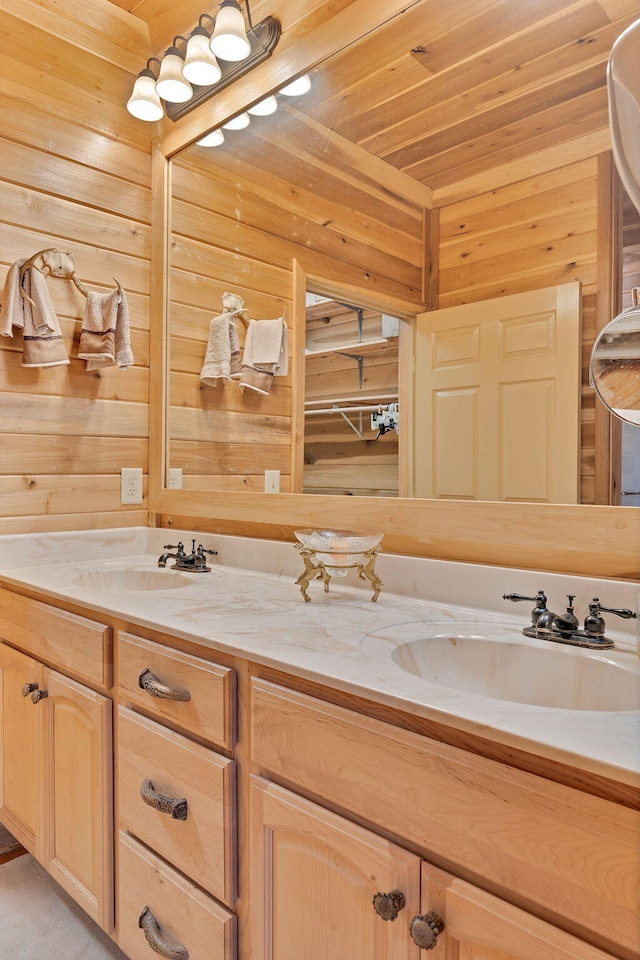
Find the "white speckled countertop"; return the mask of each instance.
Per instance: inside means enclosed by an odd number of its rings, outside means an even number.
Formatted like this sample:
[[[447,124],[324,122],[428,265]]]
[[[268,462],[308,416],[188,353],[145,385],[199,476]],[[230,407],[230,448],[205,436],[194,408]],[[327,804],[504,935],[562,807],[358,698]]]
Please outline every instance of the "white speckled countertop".
[[[615,651],[596,651],[596,657],[617,665],[632,683],[632,699],[637,709],[583,710],[541,706],[482,696],[425,680],[400,666],[393,654],[400,644],[428,637],[488,638],[504,645],[516,643],[545,651],[540,661],[552,689],[556,672],[561,677],[562,657],[592,657],[589,651],[522,637],[521,628],[529,622],[531,603],[508,604],[501,594],[514,591],[531,595],[544,588],[551,608],[562,612],[566,593],[576,594],[575,608],[582,620],[589,600],[598,595],[605,606],[638,608],[640,584],[423,559],[380,555],[376,567],[385,584],[377,603],[370,603],[370,584],[359,584],[353,570],[345,580],[333,579],[328,595],[315,580],[308,587],[311,603],[304,603],[295,581],[303,566],[293,544],[195,533],[197,541],[218,549],[210,574],[187,574],[158,570],[156,562],[166,542],[183,539],[189,548],[191,532],[133,528],[128,529],[0,537],[0,583],[28,586],[44,594],[139,624],[302,677],[624,783],[638,785],[640,769],[640,661],[636,654],[638,622],[607,617],[607,633],[617,642]],[[131,590],[136,575],[149,570],[165,575],[158,590]],[[102,573],[115,570],[115,582],[108,591],[100,584]]]

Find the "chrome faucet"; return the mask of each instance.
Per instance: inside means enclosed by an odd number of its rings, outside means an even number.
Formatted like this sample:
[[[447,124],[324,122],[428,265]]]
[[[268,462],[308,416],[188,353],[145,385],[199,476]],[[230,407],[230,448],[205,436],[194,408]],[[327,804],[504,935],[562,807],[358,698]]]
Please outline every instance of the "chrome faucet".
[[[590,648],[609,649],[614,647],[614,642],[606,636],[606,625],[601,613],[608,612],[625,619],[635,619],[638,614],[627,608],[607,608],[601,604],[599,598],[595,597],[589,605],[589,612],[584,621],[584,628],[580,629],[578,619],[575,615],[573,605],[574,595],[567,595],[568,601],[566,612],[560,616],[547,609],[547,598],[541,589],[535,597],[524,596],[516,593],[503,595],[503,599],[515,602],[527,600],[536,603],[531,615],[531,626],[523,628],[522,633],[526,636]]]
[[[163,553],[159,558],[157,562],[159,567],[165,567],[169,559],[173,559],[176,561],[173,566],[174,570],[194,572],[210,572],[211,568],[206,564],[206,555],[217,555],[217,551],[212,549],[205,549],[201,543],[196,549],[196,540],[192,539],[192,550],[190,554],[186,553],[182,541],[179,541],[178,545],[165,545],[164,549],[169,551],[175,549],[178,553]]]

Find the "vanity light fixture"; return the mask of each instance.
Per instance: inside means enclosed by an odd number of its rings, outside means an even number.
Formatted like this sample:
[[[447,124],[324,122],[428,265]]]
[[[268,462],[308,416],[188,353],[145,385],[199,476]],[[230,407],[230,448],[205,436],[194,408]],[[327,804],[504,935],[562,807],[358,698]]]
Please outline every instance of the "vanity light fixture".
[[[279,21],[268,16],[254,27],[251,18],[249,0],[245,0],[248,28],[245,23],[239,0],[222,0],[216,19],[203,13],[188,38],[181,35],[177,35],[162,59],[151,58],[136,80],[126,108],[134,117],[149,121],[159,120],[165,114],[176,121],[270,57],[280,38],[281,30]],[[149,67],[152,60],[160,65],[157,78]]]
[[[276,112],[278,105],[276,97],[272,95],[248,108],[248,113],[257,116],[269,116]]]
[[[215,129],[201,138],[200,140],[196,141],[197,145],[208,147],[213,147],[221,145],[224,141],[224,135],[221,130]]]
[[[231,119],[223,124],[223,129],[232,130],[238,130],[245,129],[250,123],[250,118],[248,113],[244,112]]]
[[[288,97],[296,97],[306,94],[311,89],[311,81],[309,76],[306,74],[299,77],[279,90],[279,93]]]
[[[127,104],[127,109],[135,118],[150,122],[160,120],[164,115],[164,109],[156,90],[156,76],[150,68],[150,63],[155,62],[160,66],[160,60],[152,57],[147,62],[147,66],[139,74],[135,82],[131,96]]]

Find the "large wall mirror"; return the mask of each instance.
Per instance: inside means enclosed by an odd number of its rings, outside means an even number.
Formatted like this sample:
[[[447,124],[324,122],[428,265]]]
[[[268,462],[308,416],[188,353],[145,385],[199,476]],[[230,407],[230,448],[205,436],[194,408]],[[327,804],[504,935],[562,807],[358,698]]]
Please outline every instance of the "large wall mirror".
[[[518,67],[519,55],[496,22],[479,35],[474,15],[459,24],[438,21],[437,41],[426,44],[434,15],[428,3],[418,3],[359,43],[316,64],[309,53],[311,89],[303,97],[275,92],[276,113],[250,114],[248,127],[221,130],[225,141],[214,146],[201,141],[207,128],[186,127],[189,144],[174,150],[180,138],[172,133],[158,151],[156,182],[166,184],[164,248],[155,262],[162,265],[165,321],[163,399],[166,418],[155,426],[157,475],[152,485],[153,507],[161,513],[203,514],[211,503],[216,515],[289,525],[318,516],[348,526],[367,516],[367,507],[346,507],[345,496],[384,499],[377,516],[415,516],[403,500],[418,493],[414,442],[421,410],[414,401],[416,317],[429,312],[547,288],[551,279],[579,288],[577,339],[553,362],[584,382],[575,384],[575,426],[559,440],[562,454],[571,446],[576,480],[574,494],[556,497],[446,494],[448,501],[506,499],[527,504],[594,502],[593,399],[585,388],[588,351],[595,329],[611,318],[596,297],[596,268],[603,237],[611,232],[595,202],[604,182],[601,159],[573,157],[548,173],[527,178],[525,160],[533,146],[521,142],[520,170],[494,190],[495,136],[504,136],[503,165],[518,152],[508,142],[508,110],[478,108],[498,95],[496,84]],[[224,294],[235,296],[243,308],[231,318],[229,351],[243,356],[250,324],[282,320],[288,332],[288,359],[262,393],[233,376],[207,380],[202,374],[215,338],[211,320],[224,315]],[[537,54],[526,67],[531,75],[571,40],[548,30],[541,15]],[[544,90],[528,87],[527,108],[556,131]],[[558,266],[548,264],[541,247],[558,232]],[[373,406],[393,426],[380,436],[371,432]],[[478,68],[473,80],[454,71],[463,53]],[[500,66],[487,65],[481,53],[487,44],[501,49]],[[226,121],[244,112],[232,98]],[[444,123],[447,109],[459,112],[457,124]],[[264,489],[279,489],[282,496],[265,502]],[[346,417],[327,410],[342,405],[353,408]],[[462,507],[455,515],[462,527],[471,515]],[[538,218],[536,240],[522,240]],[[525,336],[542,337],[543,323]],[[520,447],[535,450],[537,435]]]

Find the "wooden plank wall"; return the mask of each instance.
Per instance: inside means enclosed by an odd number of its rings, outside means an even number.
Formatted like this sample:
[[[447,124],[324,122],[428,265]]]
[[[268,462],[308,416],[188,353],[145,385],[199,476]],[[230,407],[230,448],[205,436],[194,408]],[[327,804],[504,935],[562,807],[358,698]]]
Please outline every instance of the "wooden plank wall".
[[[595,397],[588,385],[588,365],[595,332],[596,300],[598,159],[591,158],[551,170],[443,207],[440,211],[441,233],[439,287],[441,308],[578,280],[582,283],[583,303],[582,333],[581,470],[580,501],[587,504],[594,503],[594,419]]]
[[[369,170],[356,167],[346,159],[341,166],[330,167],[309,130],[296,142],[289,136],[285,150],[266,124],[261,135],[245,137],[238,152],[232,146],[210,150],[195,146],[172,163],[172,248],[170,330],[170,465],[183,469],[183,488],[203,490],[264,490],[264,469],[281,470],[281,491],[289,491],[291,424],[291,376],[276,379],[267,398],[250,391],[240,392],[237,382],[206,386],[199,382],[210,319],[219,312],[224,291],[240,293],[251,318],[292,317],[292,263],[295,258],[309,274],[346,285],[353,284],[419,307],[422,285],[422,247],[423,209],[376,183]],[[253,151],[260,151],[260,174],[252,162]],[[349,204],[336,203],[337,198],[349,197]],[[246,331],[240,323],[239,332],[242,344]]]
[[[71,361],[69,366],[38,370],[21,368],[22,335],[0,339],[0,533],[147,523],[146,507],[120,506],[120,467],[140,467],[147,474],[148,439],[150,128],[129,116],[122,107],[130,93],[131,74],[140,69],[140,58],[149,47],[147,25],[107,2],[88,12],[81,3],[35,16],[31,4],[5,0],[0,25],[0,286],[11,263],[47,247],[59,247],[73,253],[77,274],[89,289],[101,293],[113,289],[115,276],[127,292],[131,318],[131,336],[135,365],[124,372],[114,367],[87,374],[84,362],[76,358],[85,301],[69,281],[49,279],[48,284]]]

